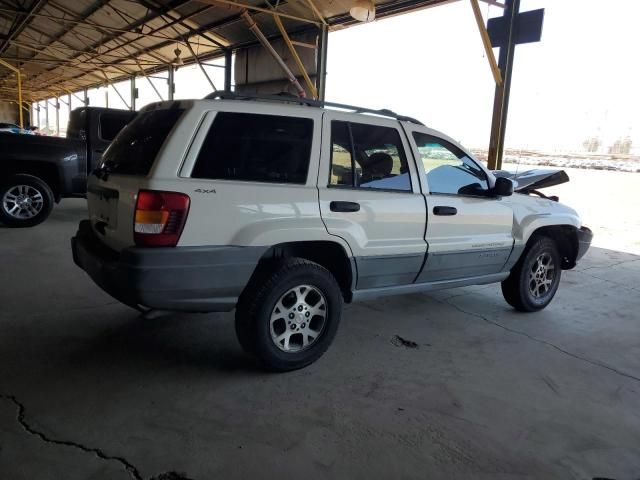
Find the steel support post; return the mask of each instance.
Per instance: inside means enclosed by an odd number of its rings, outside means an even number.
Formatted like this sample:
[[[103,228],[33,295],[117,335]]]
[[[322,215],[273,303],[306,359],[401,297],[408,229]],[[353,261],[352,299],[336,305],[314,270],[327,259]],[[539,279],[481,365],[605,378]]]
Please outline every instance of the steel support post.
[[[136,108],[137,90],[135,80],[136,78],[134,74],[130,79],[130,96],[131,98],[130,109],[135,112]]]
[[[55,111],[56,131],[56,136],[59,136],[60,132],[60,120],[59,113],[60,105],[59,98],[55,96]]]
[[[173,100],[174,98],[175,89],[174,76],[174,66],[170,64],[169,66],[168,64],[168,76],[167,80],[168,84],[168,100]]]
[[[316,55],[317,64],[316,71],[316,85],[318,97],[318,100],[325,100],[326,86],[327,49],[328,49],[328,25],[321,25],[318,40]]]
[[[506,0],[506,4],[504,14],[508,27],[506,45],[500,48],[498,63],[502,77],[502,85],[496,85],[495,92],[490,141],[488,155],[488,168],[492,170],[500,169],[502,165],[509,99],[515,47],[515,28],[520,6],[520,0]]]
[[[232,50],[228,49],[225,52],[225,56],[224,79],[224,91],[231,91],[232,87],[231,85],[232,73]]]
[[[24,119],[22,109],[22,84],[21,73],[18,69],[16,72],[17,82],[18,96],[19,116],[20,128],[24,128]]]

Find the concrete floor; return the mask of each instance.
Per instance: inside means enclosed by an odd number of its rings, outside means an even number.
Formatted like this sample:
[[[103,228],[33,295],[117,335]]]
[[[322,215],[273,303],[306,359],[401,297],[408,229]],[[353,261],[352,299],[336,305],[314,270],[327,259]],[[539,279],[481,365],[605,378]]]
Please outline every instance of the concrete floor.
[[[69,241],[85,211],[84,201],[68,200],[54,210],[52,218],[38,228],[19,230],[0,228],[0,479],[204,479],[277,478],[420,479],[640,478],[640,256],[598,248],[592,249],[577,270],[564,273],[558,296],[547,310],[534,314],[517,314],[507,306],[496,285],[398,297],[348,306],[335,343],[320,361],[306,369],[288,374],[266,374],[241,352],[233,332],[232,314],[172,315],[146,320],[101,292],[72,262]],[[417,348],[404,347],[395,335],[417,343]]]

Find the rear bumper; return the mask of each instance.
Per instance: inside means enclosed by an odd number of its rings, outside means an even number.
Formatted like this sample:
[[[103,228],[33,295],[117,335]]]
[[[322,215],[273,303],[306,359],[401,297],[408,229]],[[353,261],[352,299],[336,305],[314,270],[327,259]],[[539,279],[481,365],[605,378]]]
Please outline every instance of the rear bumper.
[[[249,280],[267,247],[239,247],[235,246],[207,247],[147,248],[131,247],[117,253],[104,246],[93,231],[88,220],[80,222],[78,233],[71,239],[74,262],[81,268],[106,292],[118,300],[132,307],[143,306],[156,309],[197,312],[230,311],[235,307],[239,296]]]
[[[580,260],[586,253],[590,246],[593,236],[593,232],[589,228],[585,227],[581,227],[577,232],[578,238],[578,250],[576,258],[576,261]]]

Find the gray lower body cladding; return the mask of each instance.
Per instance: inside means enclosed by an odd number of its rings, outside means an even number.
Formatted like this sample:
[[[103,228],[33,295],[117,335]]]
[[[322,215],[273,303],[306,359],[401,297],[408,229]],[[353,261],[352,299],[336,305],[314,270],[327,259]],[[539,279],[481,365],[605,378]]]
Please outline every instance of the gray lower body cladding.
[[[576,261],[580,260],[586,253],[590,246],[593,238],[593,232],[588,228],[583,226],[577,231],[578,243],[578,250],[576,258]]]
[[[151,248],[130,247],[118,253],[104,246],[92,229],[89,220],[82,221],[77,234],[72,240],[73,260],[107,293],[122,302],[133,307],[142,306],[158,309],[197,312],[228,311],[232,310],[268,247],[224,246],[201,247]],[[456,252],[445,255],[427,255],[424,265],[424,254],[352,258],[352,269],[357,265],[357,286],[353,292],[353,301],[387,294],[398,294],[502,281],[508,274],[510,269],[522,253],[524,246],[517,246],[513,249],[499,249],[494,251]],[[584,227],[578,231],[578,261],[589,248],[593,233]]]
[[[357,273],[357,289],[364,289],[408,284],[412,283],[420,271],[424,261],[425,253],[417,254],[393,255],[363,257],[356,257]]]
[[[442,253],[428,254],[424,267],[417,279],[416,283],[438,282],[466,278],[479,277],[499,273],[505,270],[505,264],[513,253],[513,248],[511,246],[504,248],[479,250],[457,251]]]
[[[134,307],[141,305],[149,308],[196,312],[229,311],[233,309],[267,247],[248,247],[232,246],[157,248],[127,248],[118,254],[103,245],[92,230],[89,221],[82,221],[77,234],[72,240],[73,261],[81,268],[106,292],[121,302]]]

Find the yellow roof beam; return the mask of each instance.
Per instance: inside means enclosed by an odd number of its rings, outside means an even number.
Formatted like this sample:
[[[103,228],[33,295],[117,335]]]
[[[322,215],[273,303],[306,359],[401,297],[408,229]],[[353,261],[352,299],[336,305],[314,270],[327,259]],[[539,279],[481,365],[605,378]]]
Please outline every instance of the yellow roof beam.
[[[0,58],[0,64],[8,68],[13,71],[16,75],[17,79],[17,99],[19,107],[19,116],[20,128],[24,128],[24,121],[23,112],[21,107],[23,103],[22,98],[22,84],[21,73],[19,69]]]
[[[487,29],[486,29],[478,1],[479,0],[470,0],[474,15],[479,31],[485,51],[494,80],[497,85],[502,85],[502,76],[496,60]]]

